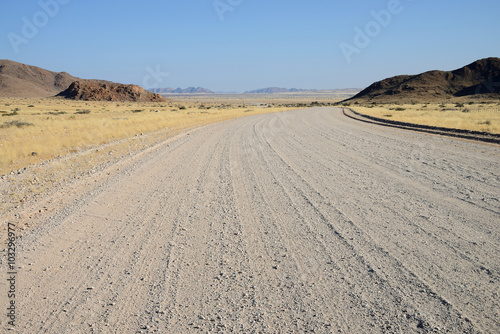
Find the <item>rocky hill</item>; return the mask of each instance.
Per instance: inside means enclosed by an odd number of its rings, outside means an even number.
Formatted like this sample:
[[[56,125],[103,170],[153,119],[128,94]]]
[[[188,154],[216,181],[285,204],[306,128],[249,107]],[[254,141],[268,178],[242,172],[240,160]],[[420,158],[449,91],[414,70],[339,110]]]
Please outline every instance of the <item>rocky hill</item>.
[[[48,97],[53,96],[65,89],[74,81],[82,79],[72,76],[65,72],[53,72],[34,66],[27,65],[8,60],[0,60],[0,97],[17,97],[21,98],[30,97]]]
[[[171,93],[176,94],[186,94],[201,93],[205,93],[209,94],[214,93],[214,92],[208,89],[200,87],[194,88],[196,87],[189,87],[184,89],[180,88],[175,88],[177,89],[171,88],[157,88],[149,89],[150,92],[161,94]]]
[[[441,101],[466,97],[471,98],[500,99],[500,58],[486,58],[474,62],[457,70],[451,71],[443,71],[435,70],[416,75],[401,75],[385,79],[374,83],[353,97],[345,101],[368,101],[385,103],[404,102],[410,101],[423,102]]]
[[[65,90],[56,95],[68,99],[92,101],[123,101],[146,102],[163,102],[166,100],[158,94],[147,91],[140,86],[119,84],[115,83],[100,83],[81,81],[75,81]]]
[[[0,60],[0,97],[33,98],[60,96],[67,98],[94,101],[98,100],[115,101],[165,101],[160,95],[149,92],[138,86],[132,85],[125,85],[102,80],[92,80],[82,79],[73,76],[65,72],[53,72],[41,68],[20,63],[8,60]]]

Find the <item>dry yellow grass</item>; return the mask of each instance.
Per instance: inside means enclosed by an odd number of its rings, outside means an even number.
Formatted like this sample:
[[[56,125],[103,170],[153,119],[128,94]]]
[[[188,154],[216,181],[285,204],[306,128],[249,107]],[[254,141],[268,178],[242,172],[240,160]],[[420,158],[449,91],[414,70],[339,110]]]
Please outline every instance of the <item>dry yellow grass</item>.
[[[48,159],[128,137],[168,128],[173,131],[221,121],[242,116],[288,110],[293,108],[277,107],[263,108],[256,106],[245,106],[240,107],[227,104],[223,105],[214,103],[204,104],[180,101],[169,101],[162,103],[102,102],[73,101],[60,99],[13,99],[1,98],[0,103],[0,169],[0,174]]]
[[[404,122],[451,128],[462,129],[500,134],[500,104],[494,103],[481,103],[467,104],[463,105],[454,103],[442,104],[430,104],[377,105],[351,105],[351,108],[361,113],[381,118]]]

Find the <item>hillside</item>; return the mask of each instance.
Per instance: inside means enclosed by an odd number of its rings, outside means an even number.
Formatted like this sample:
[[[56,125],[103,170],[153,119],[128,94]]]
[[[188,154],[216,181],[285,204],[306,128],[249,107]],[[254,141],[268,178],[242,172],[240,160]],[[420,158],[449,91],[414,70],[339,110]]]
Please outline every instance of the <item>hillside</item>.
[[[209,94],[214,93],[214,92],[208,89],[200,87],[190,87],[183,89],[179,87],[180,88],[173,89],[175,88],[157,88],[149,89],[150,92],[161,94],[171,93],[178,94],[186,94],[201,93],[205,93]]]
[[[23,64],[8,60],[0,60],[0,97],[18,97],[22,98],[29,97],[46,97],[53,96],[65,89],[74,81],[79,80],[79,78],[74,77],[65,72],[58,73],[50,71],[37,67]]]
[[[353,97],[345,101],[369,101],[385,103],[404,102],[404,101],[425,102],[438,101],[463,98],[475,98],[500,99],[500,58],[495,58],[491,58],[481,59],[459,69],[452,71],[443,71],[435,70],[416,75],[401,75],[385,79],[374,83]]]
[[[53,72],[41,68],[3,59],[0,62],[0,97],[34,98],[43,97],[48,97],[53,96],[66,89],[73,82],[78,80],[82,81],[97,82],[105,83],[107,81],[97,80],[84,80],[73,76],[65,72]]]
[[[57,95],[68,99],[92,101],[123,101],[146,102],[163,102],[166,100],[158,94],[147,91],[141,87],[134,85],[128,85],[113,83],[97,83],[82,81],[75,81],[65,90]]]

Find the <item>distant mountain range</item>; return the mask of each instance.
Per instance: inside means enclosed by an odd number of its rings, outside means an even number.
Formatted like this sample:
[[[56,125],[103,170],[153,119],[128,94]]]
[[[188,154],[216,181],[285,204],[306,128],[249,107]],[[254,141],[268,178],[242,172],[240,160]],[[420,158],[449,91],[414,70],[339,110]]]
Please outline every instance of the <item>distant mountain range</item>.
[[[292,88],[291,89],[276,87],[269,87],[267,88],[257,89],[255,90],[243,92],[246,94],[268,94],[281,93],[296,92],[307,91],[309,90]]]
[[[268,87],[244,92],[244,94],[269,94],[282,93],[305,92],[332,92],[339,93],[343,92],[354,95],[360,91],[360,89],[345,89],[323,90],[314,90],[291,88],[291,89],[276,87]],[[204,88],[200,87],[189,87],[184,89],[180,88],[157,88],[149,89],[150,92],[161,94],[238,94],[238,92],[215,92],[209,89]]]
[[[414,75],[401,75],[385,79],[374,83],[351,98],[345,101],[357,101],[389,103],[414,101],[415,102],[423,102],[442,101],[446,100],[466,97],[500,99],[500,58],[492,57],[478,60],[468,65],[453,71],[442,71],[436,70]]]
[[[184,89],[180,88],[175,88],[177,89],[171,88],[157,88],[149,89],[150,92],[161,94],[169,94],[167,93],[174,94],[184,94],[205,93],[210,94],[214,93],[214,92],[208,89],[200,87],[189,87]]]

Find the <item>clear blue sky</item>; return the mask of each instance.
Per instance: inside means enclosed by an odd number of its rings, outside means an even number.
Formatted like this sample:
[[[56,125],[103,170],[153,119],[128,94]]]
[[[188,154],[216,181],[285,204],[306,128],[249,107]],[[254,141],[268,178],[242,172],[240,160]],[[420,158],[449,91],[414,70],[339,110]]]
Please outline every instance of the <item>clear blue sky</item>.
[[[219,91],[241,91],[272,86],[318,89],[332,88],[365,87],[374,81],[398,74],[414,74],[433,69],[449,70],[458,68],[480,58],[500,56],[500,0],[451,0],[447,1],[425,0],[310,0],[306,1],[274,0],[207,0],[145,1],[61,0],[23,1],[3,0],[0,4],[0,57],[56,71],[64,71],[83,78],[94,78],[159,87],[200,86]],[[369,41],[358,36],[360,29],[365,35],[368,28]],[[375,18],[371,11],[379,12],[391,14]],[[149,73],[159,71],[155,78]],[[219,4],[219,13],[215,8],[214,3]]]

